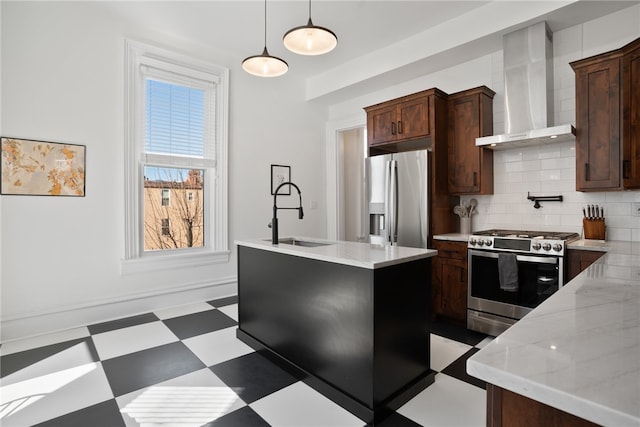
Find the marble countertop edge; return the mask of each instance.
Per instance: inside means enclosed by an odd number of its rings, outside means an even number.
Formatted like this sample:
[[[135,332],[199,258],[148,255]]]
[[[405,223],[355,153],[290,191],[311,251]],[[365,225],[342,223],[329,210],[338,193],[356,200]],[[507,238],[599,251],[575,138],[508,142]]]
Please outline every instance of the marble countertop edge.
[[[623,426],[640,426],[640,418],[634,416],[582,397],[563,391],[559,391],[542,383],[530,380],[524,383],[520,377],[498,368],[489,366],[469,358],[467,364],[468,374],[510,391],[564,411],[600,425]]]
[[[370,269],[376,269],[435,256],[438,252],[433,249],[427,249],[398,246],[384,246],[358,242],[336,241],[298,236],[287,236],[281,238],[292,238],[300,240],[327,244],[322,246],[308,247],[283,244],[272,244],[270,239],[237,239],[234,244],[296,256]]]

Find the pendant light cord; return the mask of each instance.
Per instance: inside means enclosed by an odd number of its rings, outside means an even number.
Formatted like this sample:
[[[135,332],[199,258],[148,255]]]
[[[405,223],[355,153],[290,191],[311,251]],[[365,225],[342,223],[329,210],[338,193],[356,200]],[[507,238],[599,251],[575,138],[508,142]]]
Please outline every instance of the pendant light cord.
[[[309,0],[309,19],[311,19],[311,0]]]
[[[264,42],[265,48],[266,50],[267,31],[267,0],[265,0],[264,5]]]

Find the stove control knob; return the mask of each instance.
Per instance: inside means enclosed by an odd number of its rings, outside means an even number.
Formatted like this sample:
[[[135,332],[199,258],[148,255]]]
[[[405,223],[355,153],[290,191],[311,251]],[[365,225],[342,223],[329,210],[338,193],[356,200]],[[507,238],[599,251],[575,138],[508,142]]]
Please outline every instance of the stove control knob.
[[[540,250],[542,246],[539,242],[536,242],[532,244],[532,248],[537,251],[538,250]]]
[[[469,243],[470,245],[475,246],[477,242],[475,238],[470,238]]]
[[[551,244],[549,243],[544,243],[542,247],[545,251],[550,251],[551,249]]]
[[[481,248],[484,244],[484,240],[480,239],[478,239],[477,243]]]
[[[557,252],[561,252],[563,248],[562,244],[558,243],[557,243],[553,245],[553,250]]]
[[[485,246],[489,247],[492,246],[492,241],[490,239],[486,239],[485,242]]]

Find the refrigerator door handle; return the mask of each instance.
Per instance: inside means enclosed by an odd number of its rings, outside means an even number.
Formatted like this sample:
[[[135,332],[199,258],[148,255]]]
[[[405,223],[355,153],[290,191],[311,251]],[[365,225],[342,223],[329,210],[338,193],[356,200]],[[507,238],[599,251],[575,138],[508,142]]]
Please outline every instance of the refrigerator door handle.
[[[391,188],[390,190],[391,182],[391,160],[385,162],[385,166],[384,201],[384,241],[387,243],[391,242],[391,237],[390,224],[392,224],[391,219],[391,210],[390,197]]]
[[[390,189],[389,200],[391,215],[389,225],[389,229],[390,237],[389,241],[393,244],[397,243],[398,223],[398,179],[397,160],[390,160]]]

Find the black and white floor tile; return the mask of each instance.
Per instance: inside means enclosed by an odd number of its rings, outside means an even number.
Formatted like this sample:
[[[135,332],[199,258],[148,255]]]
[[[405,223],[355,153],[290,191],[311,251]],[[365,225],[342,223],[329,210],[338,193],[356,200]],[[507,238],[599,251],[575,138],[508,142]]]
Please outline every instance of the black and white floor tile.
[[[231,297],[218,300],[162,310],[147,314],[29,339],[4,343],[0,348],[0,424],[4,427],[47,426],[74,427],[162,426],[285,427],[338,427],[365,426],[364,422],[269,361],[236,338],[237,314],[237,298]],[[435,382],[379,424],[384,427],[450,426],[481,426],[485,424],[485,384],[465,373],[466,359],[489,341],[490,337],[435,322],[431,332],[431,366],[437,372]]]

